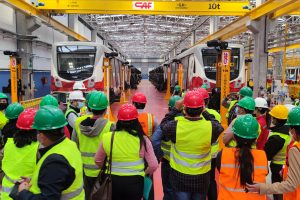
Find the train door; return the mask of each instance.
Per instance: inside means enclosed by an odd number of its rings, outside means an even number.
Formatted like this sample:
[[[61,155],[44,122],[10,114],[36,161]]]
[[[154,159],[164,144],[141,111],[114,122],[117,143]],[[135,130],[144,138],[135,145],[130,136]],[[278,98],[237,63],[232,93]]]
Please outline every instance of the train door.
[[[193,90],[193,77],[195,73],[196,75],[196,68],[194,55],[193,54],[189,56],[188,59],[188,65],[186,83],[189,89],[189,90]]]

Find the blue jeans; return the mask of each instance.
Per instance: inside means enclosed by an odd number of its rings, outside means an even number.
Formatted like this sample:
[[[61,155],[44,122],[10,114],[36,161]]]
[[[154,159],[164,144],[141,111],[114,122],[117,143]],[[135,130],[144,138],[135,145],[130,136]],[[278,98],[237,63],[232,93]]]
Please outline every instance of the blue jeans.
[[[161,171],[162,183],[164,195],[163,200],[175,200],[173,190],[171,186],[169,178],[170,170],[170,165],[168,161],[164,159],[161,163]]]
[[[175,200],[206,200],[206,194],[195,193],[187,192],[175,192]]]

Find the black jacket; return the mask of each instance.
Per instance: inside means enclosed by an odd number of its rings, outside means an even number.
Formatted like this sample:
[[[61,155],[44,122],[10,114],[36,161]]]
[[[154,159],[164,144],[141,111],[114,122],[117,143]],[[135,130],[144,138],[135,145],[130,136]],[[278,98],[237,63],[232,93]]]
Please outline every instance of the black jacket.
[[[40,169],[38,180],[38,185],[41,191],[41,194],[34,194],[29,191],[25,190],[21,191],[14,199],[21,200],[59,200],[61,196],[63,190],[66,190],[74,182],[75,178],[75,170],[69,163],[62,155],[52,154],[46,158],[43,163]],[[63,141],[66,138],[62,138],[54,144],[45,148],[39,150],[41,157],[49,150],[56,145]]]
[[[274,136],[270,136],[267,141],[264,148],[265,152],[266,152],[267,158],[269,161],[272,160],[275,155],[283,148],[285,141],[285,140],[280,137],[281,136],[275,135]],[[279,125],[271,128],[269,129],[273,132],[278,132],[284,134],[289,135],[289,126],[283,125]],[[269,134],[271,135],[271,133]]]

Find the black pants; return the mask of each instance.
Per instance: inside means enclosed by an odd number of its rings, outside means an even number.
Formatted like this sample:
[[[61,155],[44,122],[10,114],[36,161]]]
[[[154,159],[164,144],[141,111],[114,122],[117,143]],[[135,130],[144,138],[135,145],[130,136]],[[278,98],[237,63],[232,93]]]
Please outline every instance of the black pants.
[[[271,162],[270,167],[272,175],[271,176],[272,183],[278,182],[282,182],[283,179],[281,174],[280,173],[282,169],[283,166],[279,164],[275,164]],[[275,200],[281,200],[283,199],[283,195],[281,194],[275,194],[273,195],[274,199]]]
[[[214,158],[211,160],[211,164],[210,179],[210,183],[207,195],[208,200],[217,200],[217,186],[215,178],[216,161],[216,158]]]
[[[97,177],[89,177],[84,175],[84,182],[85,198],[87,200],[89,200],[89,198],[91,194],[92,190],[96,180],[97,180]]]
[[[143,196],[144,181],[144,177],[138,175],[134,176],[122,176],[112,175],[112,200],[140,200]]]

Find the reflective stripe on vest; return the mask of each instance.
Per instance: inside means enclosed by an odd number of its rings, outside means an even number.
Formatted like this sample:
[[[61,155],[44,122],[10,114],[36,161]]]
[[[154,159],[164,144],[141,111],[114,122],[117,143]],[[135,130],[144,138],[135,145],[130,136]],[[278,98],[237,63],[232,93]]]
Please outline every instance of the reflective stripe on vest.
[[[58,154],[64,157],[68,162],[75,170],[75,179],[71,185],[70,187],[63,191],[62,192],[61,196],[61,200],[84,200],[85,196],[83,188],[83,172],[81,156],[79,151],[75,143],[66,138],[62,141],[54,146],[45,153],[41,158],[38,163],[35,171],[33,175],[30,183],[32,184],[30,191],[35,194],[39,194],[41,193],[40,189],[38,185],[39,173],[40,169],[43,164],[43,163],[47,157],[53,154]]]
[[[170,161],[170,157],[171,143],[172,145],[171,141],[166,141],[162,140],[161,143],[161,150],[162,150],[164,155],[163,156],[166,160]]]
[[[2,188],[1,199],[11,199],[9,196],[10,191],[14,186],[15,182],[21,179],[21,176],[31,177],[33,173],[36,166],[38,146],[40,144],[37,142],[33,142],[29,145],[27,145],[21,148],[15,146],[13,138],[8,138],[4,148],[4,153],[2,163],[2,169],[5,175],[2,181]]]
[[[228,110],[226,114],[226,118],[230,117],[229,116],[229,114],[232,108],[238,101],[236,100],[232,100],[230,103]]]
[[[88,118],[88,117],[92,117],[92,115],[86,115],[76,119],[75,126],[75,130],[77,134],[79,145],[79,149],[81,153],[82,161],[83,162],[84,174],[89,177],[96,177],[99,175],[100,169],[95,163],[94,158],[98,149],[104,133],[109,132],[112,124],[111,122],[105,119],[102,120],[106,120],[106,123],[104,127],[100,133],[96,136],[90,137],[81,133],[80,126],[81,122]]]
[[[219,176],[219,194],[218,199],[221,200],[235,199],[260,200],[265,200],[266,197],[258,194],[252,193],[246,193],[245,188],[240,185],[239,167],[236,163],[236,154],[237,148],[229,148],[225,147],[222,151],[221,164]],[[268,172],[268,163],[266,155],[264,151],[260,150],[252,149],[251,152],[253,156],[254,160],[253,164],[254,170],[253,182],[258,183],[265,183]]]
[[[139,113],[138,119],[142,127],[145,134],[149,137],[151,137],[153,133],[154,123],[154,118],[152,114],[148,113]]]
[[[67,119],[69,114],[72,113],[74,113],[77,117],[78,115],[78,114],[74,109],[70,108],[69,107],[65,113],[66,120]]]
[[[219,140],[218,140],[212,144],[211,151],[211,156],[212,158],[216,158],[218,153],[220,149]],[[214,115],[215,119],[220,123],[221,123],[221,115],[216,111],[215,110],[206,108],[206,110],[209,114]]]
[[[114,136],[112,158],[112,174],[122,176],[128,176],[139,175],[144,176],[144,160],[140,156],[140,141],[138,137],[130,134],[125,131],[116,131]],[[105,151],[106,155],[110,155],[110,146],[112,133],[108,132],[103,135],[103,147]]]
[[[185,118],[177,119],[176,136],[176,143],[171,145],[170,165],[173,169],[181,173],[192,175],[197,175],[207,173],[211,168],[210,161],[211,163],[211,144],[212,130],[212,126],[211,122],[206,120],[202,120],[192,121]]]
[[[272,158],[271,162],[275,164],[276,164],[284,165],[286,163],[286,159],[287,147],[290,142],[290,136],[282,133],[275,132],[271,132],[269,136],[270,137],[276,135],[285,140],[285,142],[283,146],[277,154]]]

